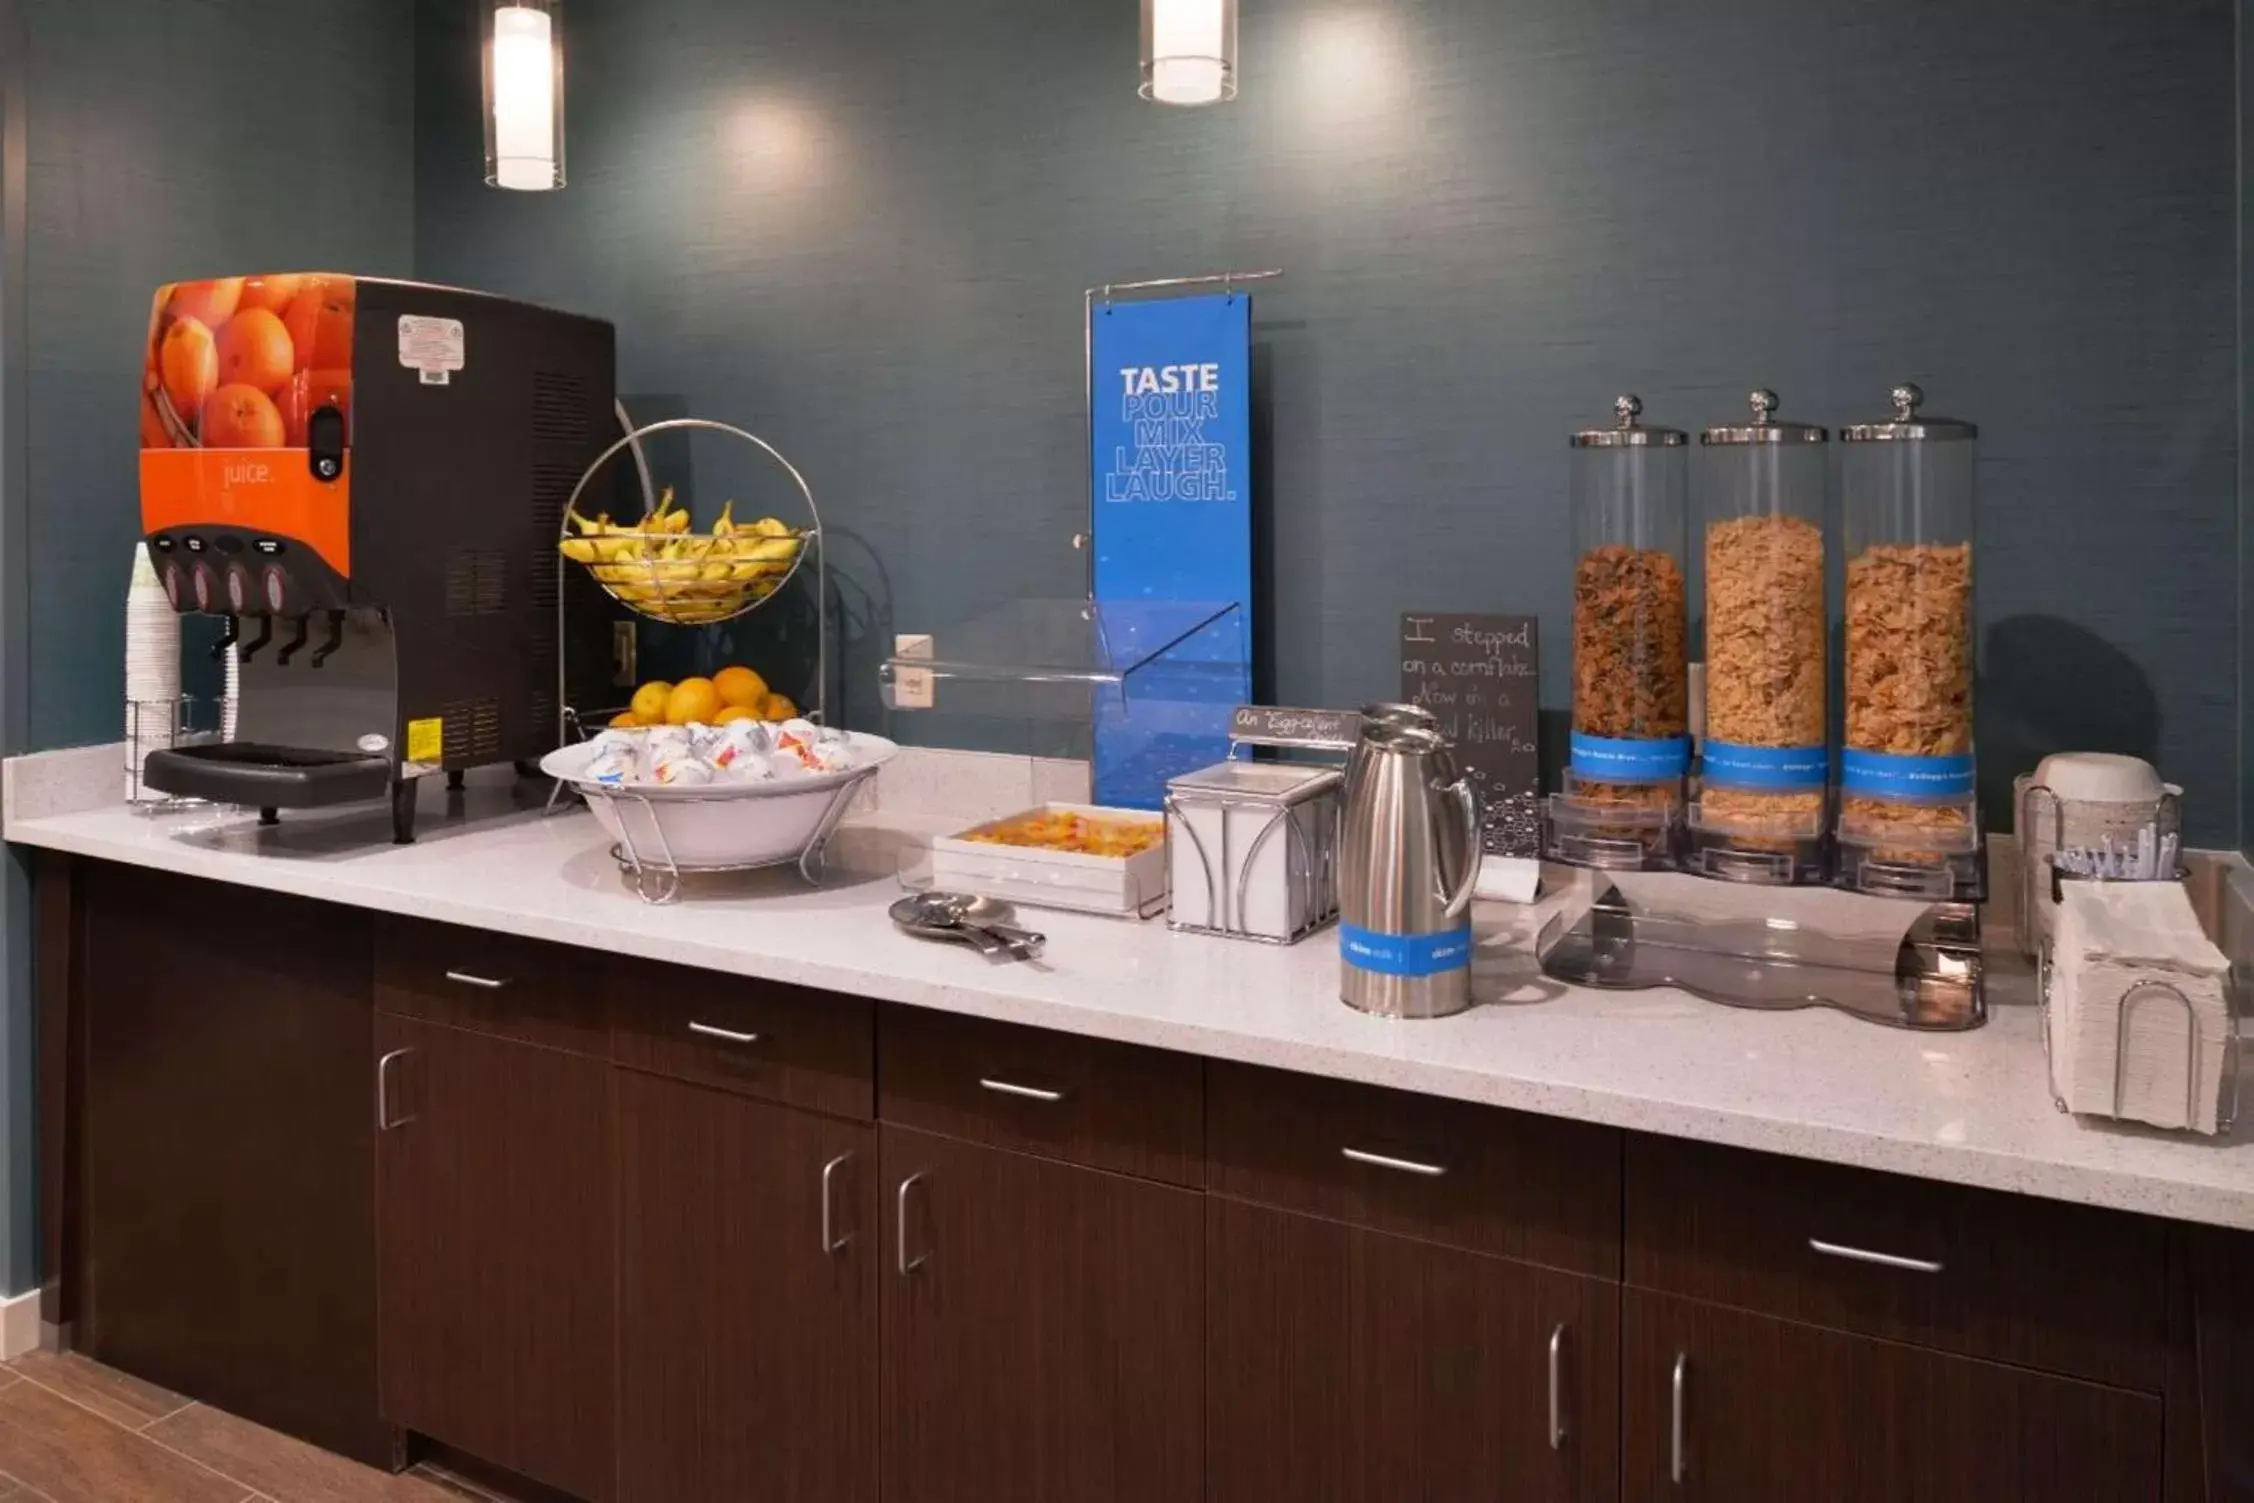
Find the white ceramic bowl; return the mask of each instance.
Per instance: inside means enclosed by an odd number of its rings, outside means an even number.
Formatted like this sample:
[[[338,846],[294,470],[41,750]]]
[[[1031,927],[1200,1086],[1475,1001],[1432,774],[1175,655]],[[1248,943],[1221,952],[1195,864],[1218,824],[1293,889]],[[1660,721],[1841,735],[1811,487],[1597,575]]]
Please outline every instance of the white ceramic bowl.
[[[2090,752],[2055,753],[2044,758],[2036,770],[2034,782],[2047,787],[2061,800],[2072,802],[2139,804],[2157,803],[2166,788],[2152,764],[2134,756]]]
[[[847,770],[753,783],[732,782],[690,787],[644,783],[611,787],[588,780],[583,774],[595,751],[591,743],[559,748],[542,759],[541,771],[578,789],[610,839],[630,848],[645,863],[685,870],[710,870],[780,863],[796,859],[813,839],[834,799],[849,786],[871,777],[898,751],[895,743],[878,736],[848,732],[856,764]]]

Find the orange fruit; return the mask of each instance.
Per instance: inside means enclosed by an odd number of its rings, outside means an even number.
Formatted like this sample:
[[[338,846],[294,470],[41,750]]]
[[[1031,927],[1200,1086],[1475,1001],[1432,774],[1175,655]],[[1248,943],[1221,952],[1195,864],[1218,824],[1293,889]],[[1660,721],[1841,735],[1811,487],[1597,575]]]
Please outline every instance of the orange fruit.
[[[710,724],[723,706],[711,680],[703,677],[691,677],[683,680],[674,686],[666,701],[665,720],[669,725]]]
[[[346,417],[348,436],[351,404],[351,376],[349,371],[337,370],[298,371],[275,398],[284,422],[286,444],[300,447],[307,442],[308,421],[311,413],[324,406],[336,406]]]
[[[245,278],[235,277],[177,284],[168,300],[167,311],[176,319],[193,319],[210,329],[216,329],[233,315],[242,297]]]
[[[763,713],[766,720],[772,722],[780,722],[795,718],[800,714],[799,709],[790,698],[779,693],[771,693],[767,698]]]
[[[219,330],[216,346],[221,380],[228,384],[246,384],[273,395],[289,382],[294,366],[293,341],[280,316],[266,308],[249,308],[240,311]]]
[[[351,365],[354,302],[349,283],[331,285],[311,280],[290,303],[283,320],[292,345],[297,369],[348,369]]]
[[[766,697],[767,685],[760,675],[747,667],[732,665],[721,669],[712,677],[714,685],[724,705],[757,709]]]
[[[211,329],[195,317],[184,317],[173,323],[164,334],[159,348],[160,383],[176,414],[186,423],[194,424],[206,398],[218,384],[218,361]]]
[[[247,277],[243,283],[238,310],[265,309],[280,315],[304,288],[307,278],[300,273]]]
[[[729,704],[723,706],[715,716],[712,723],[717,726],[723,726],[740,721],[758,722],[761,718],[758,708],[737,704]]]
[[[666,719],[666,709],[673,685],[665,681],[650,681],[640,686],[632,697],[630,711],[644,724],[664,724]]]
[[[265,393],[250,385],[234,384],[219,387],[206,401],[201,429],[204,446],[214,448],[273,448],[282,446],[285,439],[283,420],[274,403]]]
[[[608,723],[611,728],[628,729],[640,727],[642,721],[630,710],[618,713]]]

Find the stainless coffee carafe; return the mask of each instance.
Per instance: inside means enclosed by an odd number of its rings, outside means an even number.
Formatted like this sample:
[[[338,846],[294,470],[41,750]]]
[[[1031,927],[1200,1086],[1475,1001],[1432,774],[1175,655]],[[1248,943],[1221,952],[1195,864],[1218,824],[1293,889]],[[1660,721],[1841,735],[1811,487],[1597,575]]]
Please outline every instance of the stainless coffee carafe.
[[[1434,728],[1366,714],[1361,742],[1353,753],[1346,787],[1339,863],[1342,1000],[1359,1010],[1401,1018],[1431,1018],[1460,1012],[1470,1005],[1471,936],[1468,912],[1480,857],[1477,797],[1454,763],[1445,738]]]

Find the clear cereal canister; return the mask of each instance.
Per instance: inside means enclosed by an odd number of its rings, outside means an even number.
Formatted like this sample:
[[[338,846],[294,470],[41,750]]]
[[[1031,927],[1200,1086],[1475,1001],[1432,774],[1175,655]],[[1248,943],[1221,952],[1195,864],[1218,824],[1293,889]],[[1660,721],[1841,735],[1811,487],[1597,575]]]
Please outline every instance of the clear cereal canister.
[[[1969,900],[1983,895],[1973,742],[1975,469],[1977,429],[1971,423],[1919,414],[1923,392],[1906,383],[1893,389],[1891,419],[1842,428],[1842,514],[1846,577],[1845,708],[1838,829],[1840,883],[1861,890],[1923,898]]]
[[[1640,424],[1641,400],[1628,394],[1615,400],[1615,425],[1580,432],[1572,438],[1571,485],[1574,548],[1571,760],[1560,793],[1552,799],[1548,851],[1552,858],[1603,867],[1660,868],[1672,866],[1688,761],[1685,556],[1687,530],[1686,433]]]
[[[1821,426],[1778,420],[1774,392],[1752,391],[1750,419],[1709,428],[1701,434],[1699,551],[1705,607],[1704,712],[1699,791],[1688,818],[1687,866],[1704,875],[1770,885],[1823,881],[1828,799],[1826,559],[1827,434]]]

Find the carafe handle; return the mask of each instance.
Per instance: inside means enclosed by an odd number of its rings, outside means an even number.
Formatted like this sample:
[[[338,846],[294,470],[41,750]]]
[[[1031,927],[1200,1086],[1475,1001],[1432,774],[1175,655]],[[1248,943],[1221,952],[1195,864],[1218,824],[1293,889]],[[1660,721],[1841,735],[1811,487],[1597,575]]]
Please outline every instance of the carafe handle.
[[[1443,891],[1440,895],[1446,902],[1445,916],[1452,920],[1463,916],[1472,900],[1481,864],[1481,833],[1477,798],[1467,774],[1448,786],[1461,807],[1466,827],[1465,868],[1457,891],[1451,895]]]

